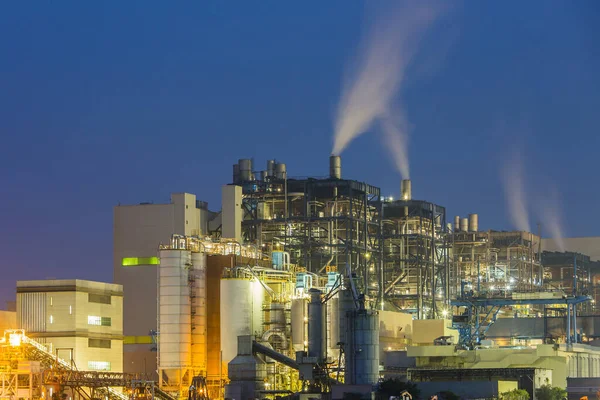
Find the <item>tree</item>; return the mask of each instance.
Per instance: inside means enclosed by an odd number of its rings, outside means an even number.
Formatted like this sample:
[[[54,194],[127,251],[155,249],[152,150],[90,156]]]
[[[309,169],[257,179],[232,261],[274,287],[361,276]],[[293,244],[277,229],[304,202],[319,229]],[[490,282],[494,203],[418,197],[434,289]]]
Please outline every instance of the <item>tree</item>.
[[[546,384],[535,390],[537,400],[561,400],[567,397],[567,392],[563,388],[557,387],[553,387],[549,384]]]
[[[441,400],[460,400],[460,396],[459,396],[451,391],[441,391],[438,395],[438,399]]]
[[[528,392],[526,390],[520,389],[514,389],[511,391],[505,392],[500,394],[500,399],[503,400],[529,400],[530,397]]]
[[[404,382],[398,379],[391,378],[385,380],[380,383],[377,391],[380,398],[386,400],[393,396],[398,396],[405,390],[409,392],[412,396],[413,400],[417,400],[420,394],[420,390],[418,389],[416,384],[412,382]]]

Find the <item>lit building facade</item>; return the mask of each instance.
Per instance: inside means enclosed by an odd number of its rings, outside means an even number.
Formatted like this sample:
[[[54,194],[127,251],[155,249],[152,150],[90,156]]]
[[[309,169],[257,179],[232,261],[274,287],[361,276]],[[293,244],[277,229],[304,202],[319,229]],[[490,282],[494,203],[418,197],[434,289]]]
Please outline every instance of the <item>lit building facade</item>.
[[[35,280],[35,281],[17,281],[17,327],[25,330],[28,336],[43,344],[56,355],[65,360],[74,364],[78,370],[89,370],[123,372],[123,291],[121,285],[81,280]]]

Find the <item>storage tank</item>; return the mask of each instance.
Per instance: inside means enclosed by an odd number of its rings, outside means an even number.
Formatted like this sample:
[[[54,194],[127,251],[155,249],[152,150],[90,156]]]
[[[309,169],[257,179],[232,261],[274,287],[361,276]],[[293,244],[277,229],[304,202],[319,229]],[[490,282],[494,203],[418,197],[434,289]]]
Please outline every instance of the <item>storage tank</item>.
[[[351,337],[350,346],[346,348],[346,368],[345,383],[359,385],[373,385],[377,383],[379,379],[379,317],[377,312],[363,309],[349,312],[348,316],[351,329],[349,333]]]
[[[472,232],[477,232],[478,230],[478,214],[469,214],[468,219],[469,231]]]
[[[325,322],[323,310],[323,305],[321,301],[321,291],[313,288],[308,291],[310,297],[310,301],[308,307],[308,357],[316,357],[319,361],[323,359],[326,347],[325,336]]]
[[[460,220],[461,222],[460,216],[455,216],[454,219],[454,230],[455,232],[459,232],[460,230]]]
[[[461,219],[461,223],[460,230],[463,232],[468,232],[469,230],[469,222],[468,218],[463,218]]]
[[[221,294],[220,309],[222,362],[225,367],[237,354],[237,337],[243,335],[262,335],[262,310],[264,298],[264,289],[260,283],[255,279],[251,280],[247,279],[222,279],[220,284]]]
[[[275,177],[278,179],[286,179],[286,164],[281,163],[277,163],[276,165],[275,163]]]
[[[304,343],[306,341],[307,309],[307,302],[305,298],[294,298],[291,303],[291,324],[292,344],[295,351],[303,351],[306,347]]]
[[[341,157],[339,156],[331,155],[330,158],[330,165],[329,172],[330,178],[337,179],[341,179]]]
[[[206,254],[202,252],[191,252],[191,258],[192,266],[189,271],[188,284],[190,292],[191,311],[191,358],[192,366],[195,371],[206,371],[207,355],[207,319],[206,296]]]
[[[267,180],[267,171],[264,170],[260,172],[260,180],[264,182]]]
[[[411,200],[412,198],[412,189],[411,180],[409,179],[403,179],[401,183],[401,200]]]
[[[190,290],[188,286],[188,267],[191,263],[191,252],[186,250],[160,250],[159,279],[159,327],[158,357],[159,363],[158,368],[166,375],[170,385],[178,385],[181,375],[179,371],[191,365],[191,323]]]
[[[252,160],[250,159],[240,159],[238,163],[239,165],[240,180],[243,181],[250,181],[252,177]]]

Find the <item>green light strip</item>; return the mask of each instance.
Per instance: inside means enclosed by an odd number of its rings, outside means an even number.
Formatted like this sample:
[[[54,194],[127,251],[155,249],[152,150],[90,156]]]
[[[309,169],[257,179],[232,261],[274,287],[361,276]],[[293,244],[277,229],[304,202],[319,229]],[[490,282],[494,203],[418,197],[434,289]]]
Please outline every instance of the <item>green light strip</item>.
[[[158,265],[159,263],[159,258],[157,257],[127,257],[122,259],[122,266],[137,266],[154,265]]]

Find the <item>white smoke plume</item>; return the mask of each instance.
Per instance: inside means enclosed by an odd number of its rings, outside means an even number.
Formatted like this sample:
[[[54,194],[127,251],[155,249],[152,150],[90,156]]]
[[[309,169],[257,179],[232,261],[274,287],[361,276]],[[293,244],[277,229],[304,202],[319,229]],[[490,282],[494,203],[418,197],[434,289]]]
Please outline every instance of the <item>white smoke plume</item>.
[[[505,166],[502,172],[502,178],[506,200],[510,215],[511,221],[517,230],[531,232],[529,217],[523,173],[522,158],[516,153],[512,158]]]
[[[389,2],[387,8],[378,10],[369,24],[355,60],[345,78],[342,87],[342,92],[336,115],[333,154],[339,155],[353,139],[369,130],[377,120],[381,121],[389,148],[399,150],[394,156],[405,160],[396,162],[404,178],[408,178],[407,133],[389,114],[406,74],[406,70],[412,59],[423,35],[441,13],[441,7],[432,1]]]
[[[403,117],[403,113],[399,111],[394,114],[388,114],[380,119],[380,123],[381,127],[387,147],[398,171],[403,179],[410,179],[408,151],[408,129],[406,121]]]
[[[541,213],[540,217],[542,222],[542,229],[546,231],[552,239],[558,251],[562,252],[566,251],[564,240],[563,227],[560,211],[561,210],[558,190],[555,187],[551,189],[546,189],[546,193],[544,193],[544,197],[540,199],[541,207],[540,206]],[[551,187],[550,185],[546,185],[546,187]]]

